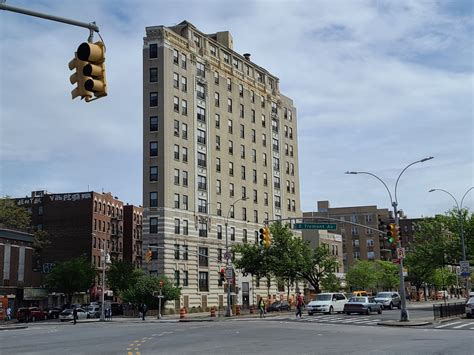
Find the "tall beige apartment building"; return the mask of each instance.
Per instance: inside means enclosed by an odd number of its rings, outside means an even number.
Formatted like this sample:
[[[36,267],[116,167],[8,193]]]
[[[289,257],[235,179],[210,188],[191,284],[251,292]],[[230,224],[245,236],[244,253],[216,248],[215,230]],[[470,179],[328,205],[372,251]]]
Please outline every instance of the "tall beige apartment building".
[[[313,212],[304,212],[303,216],[307,218],[313,217],[328,217],[332,219],[336,219],[340,221],[328,220],[328,223],[335,223],[337,228],[334,232],[342,236],[342,258],[345,273],[353,265],[356,260],[391,260],[393,250],[386,245],[385,238],[385,230],[378,232],[380,222],[388,223],[393,217],[391,213],[388,209],[381,209],[374,205],[366,206],[336,207],[330,207],[329,201],[317,201],[317,211]],[[322,219],[318,218],[313,221],[315,223],[321,223]],[[305,219],[305,223],[311,221],[310,219]]]
[[[159,26],[146,27],[143,50],[143,159],[144,249],[151,247],[154,252],[152,262],[144,267],[152,273],[164,274],[182,288],[182,297],[174,307],[193,307],[226,306],[226,285],[221,280],[219,272],[226,264],[226,233],[229,249],[236,243],[256,243],[258,238],[258,230],[265,221],[301,215],[300,210],[296,113],[292,100],[279,92],[279,79],[260,66],[251,61],[249,54],[240,55],[233,50],[233,39],[228,31],[205,35],[187,21],[171,27]],[[266,281],[237,274],[232,289],[231,303],[246,306],[256,303],[257,295],[267,295]],[[272,285],[271,294],[277,295],[281,291]]]

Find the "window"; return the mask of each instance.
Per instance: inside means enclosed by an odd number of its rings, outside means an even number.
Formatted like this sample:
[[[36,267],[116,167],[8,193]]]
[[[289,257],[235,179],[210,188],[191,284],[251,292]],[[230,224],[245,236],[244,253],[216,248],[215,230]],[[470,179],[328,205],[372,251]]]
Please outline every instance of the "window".
[[[373,239],[367,239],[367,246],[369,247],[373,247],[375,244]]]
[[[198,166],[201,167],[205,168],[206,166],[206,155],[204,153],[198,152],[197,154],[198,162]]]
[[[215,85],[219,85],[219,74],[216,70],[216,72],[214,72],[214,81]]]
[[[262,153],[262,163],[265,168],[267,165],[267,155],[266,153]]]
[[[266,147],[266,134],[262,134],[262,143],[263,147]]]
[[[242,123],[240,126],[240,138],[244,139],[245,137],[245,127]]]
[[[274,188],[276,189],[280,189],[280,178],[275,176],[274,179]]]
[[[157,44],[150,44],[149,47],[149,58],[152,59],[157,58]]]
[[[179,98],[175,96],[173,99],[173,107],[175,112],[179,112]]]
[[[197,120],[201,122],[206,122],[206,113],[204,108],[198,106],[197,109]]]
[[[179,169],[174,169],[174,183],[175,185],[179,185]]]
[[[235,184],[231,183],[229,185],[229,193],[230,197],[234,197],[234,185]]]
[[[290,181],[288,180],[286,180],[286,188],[287,192],[290,192]]]
[[[180,234],[180,220],[178,219],[174,219],[174,233],[176,234]],[[178,253],[179,251],[179,245],[178,247]],[[179,260],[179,255],[178,258]]]
[[[276,208],[280,209],[281,207],[281,200],[280,196],[276,195],[274,197],[275,204],[275,208]]]
[[[205,77],[205,67],[203,63],[197,62],[196,67],[197,71],[196,72],[198,76]]]
[[[150,144],[150,156],[157,156],[158,154],[158,142],[154,141],[151,141]]]
[[[241,195],[242,199],[246,198],[247,196],[246,190],[246,186],[242,186],[241,189]]]
[[[239,112],[240,118],[244,118],[244,105],[242,104],[240,104],[240,107]]]
[[[231,92],[232,90],[232,86],[231,79],[229,78],[227,78],[227,90]]]
[[[186,123],[182,123],[181,129],[182,131],[182,137],[183,139],[187,139],[187,125]]]
[[[203,213],[207,213],[207,201],[204,199],[199,198],[198,201],[198,212]]]
[[[233,123],[231,119],[228,119],[228,133],[232,134],[233,132]]]
[[[215,126],[216,128],[220,128],[220,116],[219,114],[215,114]]]
[[[293,182],[291,182],[291,191],[294,195],[295,191],[295,183]]]
[[[243,159],[245,159],[245,147],[246,146],[242,145],[240,147],[240,157]]]
[[[186,54],[181,54],[181,67],[184,69],[186,69],[187,65],[187,59]]]
[[[251,133],[251,137],[252,143],[256,143],[256,133],[255,129],[252,129]]]
[[[278,152],[279,148],[279,144],[278,139],[272,138],[272,143],[273,151],[274,151]]]
[[[197,132],[197,139],[198,143],[205,145],[206,143],[206,132],[203,130],[198,129]]]
[[[197,84],[197,97],[200,99],[204,100],[205,98],[205,89],[204,85],[201,84]]]
[[[258,162],[256,160],[256,154],[257,156],[256,151],[255,149],[252,149],[252,153],[251,155],[253,164],[254,163]]]
[[[261,119],[261,123],[262,127],[266,127],[266,120],[265,115],[262,114]]]
[[[235,241],[235,227],[231,227],[230,230],[230,239],[231,241]]]
[[[291,170],[291,175],[294,176],[294,164],[292,163],[290,164]]]
[[[202,292],[208,292],[209,288],[208,276],[208,272],[199,272],[199,291]]]
[[[228,164],[229,170],[229,175],[232,176],[234,175],[234,166],[233,162],[229,162],[229,166]]]
[[[183,195],[182,198],[183,209],[186,210],[188,210],[188,197],[187,195]]]
[[[368,260],[374,260],[375,258],[375,252],[373,251],[369,251],[368,253],[367,251],[367,256]]]
[[[220,196],[221,192],[221,180],[216,180],[216,194],[219,194]]]
[[[178,65],[179,57],[179,53],[175,48],[173,51],[173,63],[177,65]]]
[[[251,123],[255,123],[256,121],[256,116],[255,111],[253,108],[251,111]]]
[[[157,197],[158,199],[158,193],[156,192],[150,192],[149,195],[149,199],[150,207],[156,207],[158,206],[158,202]],[[99,228],[100,230],[100,225]]]
[[[242,220],[245,221],[247,220],[247,210],[244,206],[242,209]]]
[[[280,171],[280,162],[279,158],[273,157],[273,169],[276,171]]]
[[[253,201],[254,203],[258,203],[258,192],[257,190],[253,190]]]
[[[233,143],[230,139],[228,142],[228,150],[229,154],[233,155]]]
[[[180,124],[178,120],[174,120],[174,126],[173,124],[174,130],[174,136],[179,137],[180,125]]]
[[[216,159],[216,172],[221,172],[221,160],[218,156]]]
[[[218,92],[215,92],[215,106],[218,107],[220,106],[220,96]]]
[[[290,156],[293,157],[294,155],[293,151],[293,147],[294,146],[290,145]]]
[[[264,186],[267,186],[268,184],[268,178],[267,173],[264,173],[263,176],[263,182]]]
[[[217,208],[216,206],[217,211],[216,211],[218,216],[222,216],[222,207],[220,202],[217,202]]]
[[[198,189],[203,190],[207,190],[207,181],[206,176],[198,175]]]
[[[174,208],[175,208],[179,209],[180,207],[180,195],[175,193],[174,196]]]
[[[239,96],[242,97],[243,97],[244,89],[243,90],[243,85],[241,84],[239,84]]]
[[[232,113],[232,99],[228,98],[227,102],[228,110],[229,113]]]
[[[181,82],[181,89],[183,92],[187,92],[187,78],[183,76],[182,75]]]
[[[187,115],[187,101],[183,99],[182,102],[182,115]]]
[[[218,261],[222,261],[222,257],[223,253],[222,252],[222,248],[217,248],[217,259]]]
[[[177,89],[179,88],[179,74],[175,73],[173,73],[173,87]]]
[[[184,271],[183,272],[183,286],[188,286],[189,284],[189,278],[188,271],[186,270]]]
[[[226,64],[230,64],[230,58],[229,54],[224,52],[223,55],[223,59]]]
[[[199,247],[199,266],[209,266],[208,263],[208,249],[205,247]]]
[[[207,237],[207,223],[200,222],[198,223],[199,235],[201,237]]]
[[[149,119],[149,126],[150,131],[158,131],[158,117],[156,116],[151,116]]]
[[[264,205],[267,206],[268,206],[268,193],[266,192],[264,192]]]
[[[258,211],[256,210],[254,210],[254,223],[258,223]]]
[[[179,160],[179,154],[180,156],[179,149],[179,145],[174,145],[174,158],[175,160]]]
[[[244,180],[246,179],[246,171],[245,166],[241,166],[241,179]]]
[[[217,225],[217,237],[218,239],[222,239],[222,225]]]
[[[158,82],[158,69],[156,68],[150,68],[149,71],[149,79],[150,83],[153,83]]]
[[[174,273],[174,286],[179,287],[180,283],[180,272],[179,270],[175,270]]]
[[[184,147],[182,147],[182,160],[183,162],[187,162],[188,160],[188,148]]]
[[[158,232],[158,218],[154,217],[151,217],[149,221],[150,222],[149,226],[149,230],[150,234],[157,234]]]
[[[199,48],[201,47],[201,38],[195,34],[194,35],[194,41],[195,45]]]
[[[292,207],[292,211],[295,212],[295,200],[293,200],[291,201]]]
[[[291,139],[293,138],[292,132],[292,128],[290,127],[289,126],[289,131],[288,132],[290,140]]]
[[[188,225],[188,220],[183,220],[183,229],[182,233],[183,235],[187,235],[189,234]],[[183,258],[184,260],[184,256],[183,254]]]
[[[158,181],[158,167],[156,166],[150,166],[149,177],[149,181]]]
[[[365,222],[371,222],[373,217],[372,214],[369,214],[365,215]]]
[[[265,106],[265,100],[264,96],[261,96],[261,107],[264,108]]]
[[[182,259],[184,260],[188,260],[189,250],[188,245],[183,245],[183,252]]]
[[[157,107],[158,105],[158,93],[156,92],[150,92],[149,101],[150,107]]]
[[[230,216],[230,218],[235,218],[234,207],[234,205],[231,205],[229,210]]]
[[[247,229],[243,229],[243,243],[247,243],[248,242]]]

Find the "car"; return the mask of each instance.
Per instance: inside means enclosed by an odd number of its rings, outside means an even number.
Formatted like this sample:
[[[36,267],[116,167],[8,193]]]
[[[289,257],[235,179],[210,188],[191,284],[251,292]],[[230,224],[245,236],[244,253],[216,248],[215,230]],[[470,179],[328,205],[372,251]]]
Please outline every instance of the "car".
[[[61,322],[73,320],[73,313],[74,309],[70,308],[64,310],[60,313],[59,318]],[[77,320],[83,319],[87,319],[87,317],[88,313],[82,308],[76,307],[77,313]]]
[[[99,318],[101,314],[101,308],[99,305],[95,304],[92,304],[85,307],[85,311],[87,312],[87,318]]]
[[[466,317],[468,318],[472,318],[474,311],[473,313],[474,307],[474,297],[470,297],[465,306]]]
[[[315,299],[308,303],[306,308],[309,316],[319,312],[324,313],[332,314],[334,312],[343,312],[344,304],[348,301],[346,297],[343,293],[321,293],[316,295]]]
[[[48,316],[47,312],[42,310],[37,307],[22,307],[17,310],[17,320],[20,322],[25,322],[41,320],[45,320],[49,317]]]
[[[351,297],[348,302],[344,306],[344,313],[348,315],[352,313],[357,313],[369,315],[372,312],[376,312],[381,315],[383,307],[381,303],[377,303],[373,297],[363,296],[358,296],[356,297]]]
[[[277,301],[268,306],[267,311],[268,312],[272,312],[276,311],[277,312],[284,311],[288,311],[290,310],[290,306],[288,302],[286,301]]]
[[[47,310],[47,314],[49,319],[58,319],[59,317],[59,315],[62,311],[62,309],[57,307],[54,307]]]
[[[382,304],[383,308],[393,309],[393,307],[398,307],[396,308],[401,309],[401,299],[400,295],[396,292],[379,292],[375,297],[375,301],[378,303]]]

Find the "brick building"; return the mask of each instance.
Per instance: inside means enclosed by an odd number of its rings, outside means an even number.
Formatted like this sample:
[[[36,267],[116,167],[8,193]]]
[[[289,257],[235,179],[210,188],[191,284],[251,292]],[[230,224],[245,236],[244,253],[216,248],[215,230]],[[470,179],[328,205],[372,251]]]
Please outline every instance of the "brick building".
[[[126,204],[128,205],[123,206],[124,216],[123,224],[124,228],[123,237],[124,241],[123,248],[123,259],[129,261],[138,268],[142,266],[143,249],[142,240],[142,231],[143,209],[144,208]]]

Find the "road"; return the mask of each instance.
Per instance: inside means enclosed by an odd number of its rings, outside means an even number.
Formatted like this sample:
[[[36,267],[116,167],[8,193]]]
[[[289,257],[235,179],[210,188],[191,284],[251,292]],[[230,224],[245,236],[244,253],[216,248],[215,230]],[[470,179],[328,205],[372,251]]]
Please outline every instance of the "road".
[[[81,323],[74,325],[69,323],[47,322],[40,322],[30,325],[29,329],[0,331],[0,354],[124,354],[128,355],[147,354],[303,354],[443,354],[474,354],[473,334],[471,330],[458,329],[454,330],[429,328],[398,328],[359,324],[324,323],[301,320],[263,319],[253,319],[182,323],[176,322],[137,322]]]

